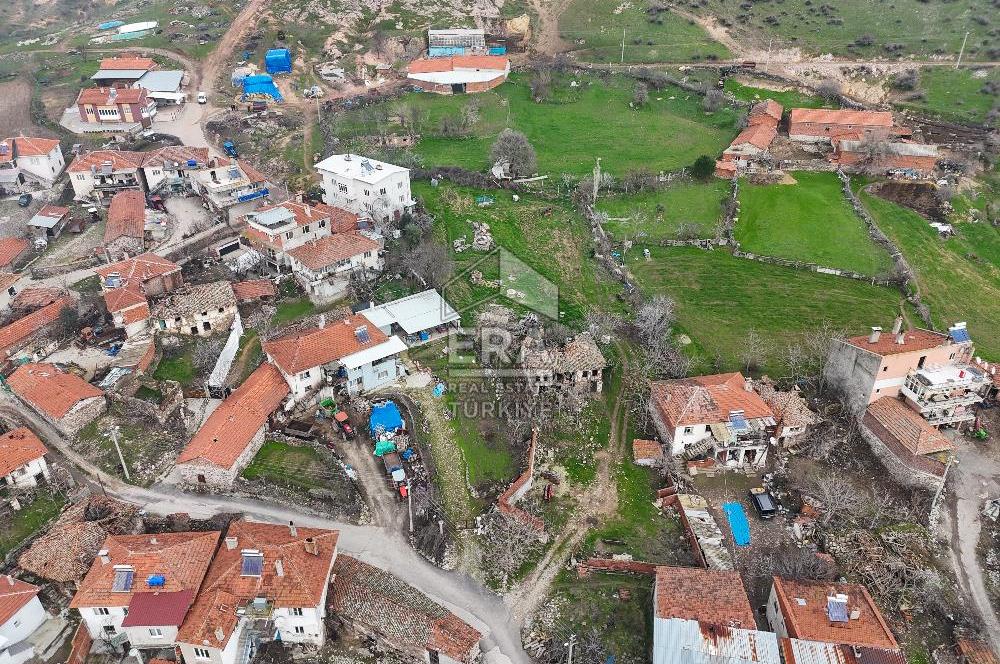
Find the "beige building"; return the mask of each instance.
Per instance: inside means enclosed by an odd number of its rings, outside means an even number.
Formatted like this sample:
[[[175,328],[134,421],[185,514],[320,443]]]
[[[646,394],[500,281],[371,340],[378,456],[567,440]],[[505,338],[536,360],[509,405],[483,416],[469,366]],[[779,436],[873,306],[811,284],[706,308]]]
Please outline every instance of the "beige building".
[[[201,285],[185,285],[169,293],[151,307],[151,318],[155,331],[196,336],[208,336],[219,331],[224,332],[230,329],[237,312],[237,302],[230,283],[225,280]]]

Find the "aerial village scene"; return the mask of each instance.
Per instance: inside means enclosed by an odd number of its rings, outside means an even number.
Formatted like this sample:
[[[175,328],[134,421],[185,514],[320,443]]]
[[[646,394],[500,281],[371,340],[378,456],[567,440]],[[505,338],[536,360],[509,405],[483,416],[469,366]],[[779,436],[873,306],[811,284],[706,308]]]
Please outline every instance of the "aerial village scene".
[[[7,0],[0,10],[0,664],[1000,664],[1000,4],[992,0],[175,0]]]

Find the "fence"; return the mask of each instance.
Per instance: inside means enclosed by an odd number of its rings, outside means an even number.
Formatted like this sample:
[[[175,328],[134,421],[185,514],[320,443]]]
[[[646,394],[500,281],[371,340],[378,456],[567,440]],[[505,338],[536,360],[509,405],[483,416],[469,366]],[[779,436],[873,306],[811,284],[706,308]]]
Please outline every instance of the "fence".
[[[208,380],[209,389],[223,387],[237,353],[244,330],[239,310],[237,311],[227,341],[219,355]]]
[[[92,645],[92,639],[84,623],[80,622],[71,642],[72,646],[70,653],[65,664],[85,664]]]

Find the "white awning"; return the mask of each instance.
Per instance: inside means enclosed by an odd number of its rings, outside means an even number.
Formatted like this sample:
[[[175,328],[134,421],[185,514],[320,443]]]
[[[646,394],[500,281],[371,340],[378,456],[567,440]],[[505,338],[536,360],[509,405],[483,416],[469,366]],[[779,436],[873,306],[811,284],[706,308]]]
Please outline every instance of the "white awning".
[[[408,349],[403,341],[396,336],[392,336],[387,341],[372,347],[365,349],[344,357],[340,359],[340,364],[349,370],[393,356]]]

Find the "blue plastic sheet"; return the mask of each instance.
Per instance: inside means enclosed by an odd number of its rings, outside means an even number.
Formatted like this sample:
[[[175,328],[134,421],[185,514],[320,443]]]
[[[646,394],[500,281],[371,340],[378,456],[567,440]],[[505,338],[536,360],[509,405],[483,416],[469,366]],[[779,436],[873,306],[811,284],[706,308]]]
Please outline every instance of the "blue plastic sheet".
[[[734,540],[737,546],[744,547],[749,545],[751,539],[749,525],[745,512],[741,503],[735,502],[727,502],[722,505],[731,529]]]
[[[370,433],[374,437],[379,428],[388,433],[393,432],[404,427],[401,414],[396,404],[391,401],[387,401],[382,404],[373,407],[370,419]]]

